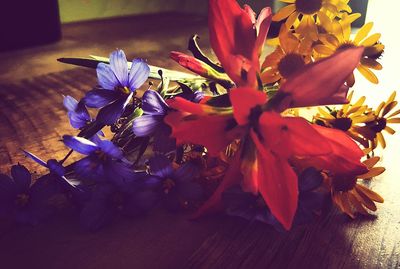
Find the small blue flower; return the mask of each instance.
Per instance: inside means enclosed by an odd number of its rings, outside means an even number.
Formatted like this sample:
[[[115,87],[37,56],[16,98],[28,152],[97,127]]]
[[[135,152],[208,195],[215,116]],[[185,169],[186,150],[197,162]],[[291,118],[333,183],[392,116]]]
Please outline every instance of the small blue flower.
[[[309,167],[302,172],[298,177],[299,195],[298,206],[296,214],[294,219],[294,223],[298,225],[308,223],[313,220],[316,212],[321,211],[326,200],[329,197],[326,192],[318,191],[318,189],[321,185],[323,181],[323,177],[319,170],[312,167]]]
[[[10,219],[21,223],[30,224],[36,224],[48,215],[49,211],[47,200],[53,195],[57,194],[57,189],[50,185],[46,184],[42,184],[42,182],[38,180],[32,185],[31,173],[23,166],[18,164],[19,165],[13,165],[11,169],[11,177],[4,174],[0,174],[0,218]]]
[[[282,226],[272,214],[271,212],[260,195],[253,195],[252,193],[244,192],[240,186],[233,186],[225,191],[222,195],[222,200],[224,204],[225,210],[228,215],[233,216],[240,217],[252,221],[259,221],[273,226],[276,230],[280,231],[284,230]]]
[[[159,180],[160,186],[165,198],[164,203],[167,207],[169,209],[174,211],[180,208],[188,206],[190,202],[194,201],[195,202],[200,200],[203,196],[203,190],[200,184],[197,183],[193,180],[199,175],[200,167],[196,164],[192,162],[188,162],[184,164],[177,169],[173,169],[171,162],[164,155],[157,155],[149,160],[149,173],[157,179]]]
[[[79,181],[67,179],[65,176],[65,169],[58,161],[54,159],[50,159],[46,162],[41,159],[37,156],[27,151],[23,150],[23,151],[27,157],[28,157],[40,165],[48,169],[51,175],[61,180],[58,181],[63,187],[66,190],[75,190],[78,186],[80,183]]]
[[[82,100],[79,102],[74,98],[68,95],[64,97],[63,102],[64,106],[68,111],[68,116],[71,126],[76,129],[81,129],[85,127],[90,123],[93,121],[83,101]]]
[[[97,75],[99,84],[101,88],[92,90],[87,93],[84,99],[86,106],[93,108],[101,108],[97,116],[97,120],[102,123],[108,125],[114,124],[119,117],[120,117],[131,100],[135,92],[148,78],[150,71],[149,66],[141,59],[136,59],[132,61],[131,69],[128,72],[128,66],[125,54],[122,50],[116,50],[110,54],[110,64],[100,63],[97,67]]]
[[[241,217],[251,221],[255,220],[263,222],[273,226],[277,231],[284,231],[282,226],[272,214],[260,195],[255,195],[243,191],[240,186],[233,186],[225,191],[222,196],[226,212],[228,215]],[[326,193],[317,190],[320,186],[323,180],[321,173],[316,168],[309,167],[302,172],[298,177],[299,194],[297,211],[294,220],[294,225],[299,225],[307,223],[313,220],[316,211],[321,210],[324,200],[327,196]]]
[[[92,191],[90,198],[84,206],[80,215],[80,220],[82,227],[91,231],[95,231],[111,223],[114,217],[117,213],[121,213],[123,216],[134,217],[147,213],[151,209],[152,209],[158,200],[157,193],[153,190],[158,183],[158,181],[148,174],[144,172],[137,172],[129,182],[125,182],[124,186],[119,187],[108,183],[101,183],[96,185]]]
[[[168,152],[175,149],[175,139],[170,138],[171,129],[168,125],[163,122],[164,118],[167,114],[170,109],[166,102],[160,95],[157,91],[152,90],[148,90],[143,94],[142,101],[142,105],[143,115],[135,119],[133,123],[133,131],[135,135],[139,137],[150,136],[154,136],[153,145],[153,150],[159,152]]]
[[[133,173],[132,168],[128,167],[127,163],[120,148],[116,146],[109,140],[102,140],[98,138],[93,141],[88,140],[84,138],[75,136],[65,135],[64,134],[63,139],[64,144],[75,151],[87,156],[75,163],[74,168],[76,173],[81,176],[99,181],[103,181],[108,180],[118,185],[122,184],[133,177]]]

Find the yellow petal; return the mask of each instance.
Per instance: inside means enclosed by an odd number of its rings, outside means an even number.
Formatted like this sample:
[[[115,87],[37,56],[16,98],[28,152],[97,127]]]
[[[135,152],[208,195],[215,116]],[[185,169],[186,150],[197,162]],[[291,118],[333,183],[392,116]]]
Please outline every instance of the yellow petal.
[[[357,44],[363,40],[368,35],[371,30],[373,26],[373,22],[370,22],[361,27],[360,29],[357,33],[354,39],[354,43]]]
[[[365,194],[362,190],[358,189],[358,184],[355,189],[354,195],[356,196],[357,200],[358,200],[366,207],[370,210],[372,211],[376,211],[377,209],[376,205],[374,203],[369,196]]]
[[[396,96],[396,91],[394,91],[389,97],[386,103],[390,103],[394,101]]]
[[[358,178],[364,179],[368,179],[374,177],[375,177],[383,173],[386,169],[383,167],[374,167],[372,168],[366,173],[362,175],[359,175]]]
[[[362,58],[361,60],[361,64],[369,68],[371,68],[377,70],[382,70],[382,65],[374,59],[368,58]]]
[[[359,106],[363,105],[364,101],[365,103],[366,98],[367,97],[363,96],[359,98],[357,102],[352,105],[355,106]]]
[[[398,102],[397,101],[393,101],[391,102],[386,104],[384,107],[382,114],[382,116],[384,116],[388,113],[396,106]]]
[[[383,133],[377,133],[376,136],[378,141],[382,148],[386,148],[386,142],[383,135],[381,134]]]
[[[315,47],[314,45],[314,50],[319,54],[326,56],[332,55],[335,52],[332,49],[324,45],[316,45]]]
[[[380,104],[375,111],[375,114],[378,115],[379,115],[381,111],[385,104],[385,102],[381,102]]]
[[[351,203],[358,213],[365,215],[369,215],[368,211],[366,210],[356,198],[354,195],[349,195],[349,202]]]
[[[290,4],[290,5],[284,7],[277,12],[272,18],[273,21],[280,21],[286,18],[296,10],[296,8],[294,4]]]
[[[294,3],[297,1],[295,0],[279,0],[280,2],[289,3]]]
[[[381,34],[380,33],[376,33],[372,35],[364,40],[360,45],[365,46],[365,47],[372,46],[378,42],[381,36]]]
[[[400,118],[391,118],[387,120],[387,123],[400,123]],[[396,112],[400,113],[400,110],[396,111]]]
[[[289,28],[292,26],[293,26],[293,25],[297,19],[299,14],[298,12],[293,12],[287,19],[285,23],[286,27]]]
[[[336,118],[334,117],[326,111],[323,109],[319,107],[318,108],[318,112],[321,113],[324,118],[333,120],[334,119]]]
[[[350,217],[354,219],[355,217],[353,213],[353,212],[348,196],[350,195],[347,193],[343,193],[342,196],[342,205],[345,213],[350,216]]]
[[[365,67],[361,65],[360,64],[357,68],[360,73],[369,81],[372,83],[377,84],[379,83],[379,81],[377,77],[372,71]]]
[[[388,126],[387,125],[384,129],[385,131],[392,135],[395,134],[395,130]]]
[[[384,200],[380,195],[364,186],[360,185],[357,185],[357,190],[359,190],[363,192],[365,194],[371,199],[376,202],[383,203],[384,201]]]
[[[364,164],[369,168],[371,168],[375,166],[376,164],[380,159],[380,157],[379,156],[376,156],[372,157],[363,161],[363,165]]]

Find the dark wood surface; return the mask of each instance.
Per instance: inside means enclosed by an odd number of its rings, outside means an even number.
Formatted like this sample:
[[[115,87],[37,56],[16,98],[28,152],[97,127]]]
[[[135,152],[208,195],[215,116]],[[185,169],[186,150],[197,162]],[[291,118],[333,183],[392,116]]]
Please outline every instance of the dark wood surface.
[[[400,140],[392,136],[388,141],[389,147],[384,153],[383,164],[388,170],[384,175],[375,179],[372,185],[386,200],[384,204],[378,206],[377,216],[354,221],[335,211],[306,227],[298,227],[287,233],[279,233],[267,226],[224,216],[212,216],[190,222],[185,215],[170,214],[162,210],[155,210],[148,216],[133,220],[116,219],[114,225],[94,234],[82,231],[72,213],[67,213],[43,225],[35,227],[4,226],[0,232],[0,268],[196,268],[400,268],[400,190],[398,160]],[[65,111],[62,106],[62,94],[69,94],[79,98],[96,83],[95,71],[58,64],[55,59],[64,56],[85,56],[90,54],[105,55],[117,47],[125,50],[130,57],[143,57],[148,59],[149,63],[166,67],[178,67],[167,58],[169,50],[184,50],[187,39],[193,32],[201,35],[203,44],[207,44],[206,18],[175,14],[164,14],[67,25],[63,26],[64,39],[59,43],[31,49],[0,54],[0,172],[8,172],[12,163],[20,162],[39,173],[44,171],[25,158],[21,152],[21,147],[33,152],[44,158],[62,158],[67,151],[59,140],[61,135],[74,132],[68,125]],[[384,99],[396,84],[392,88],[378,93],[379,99]]]

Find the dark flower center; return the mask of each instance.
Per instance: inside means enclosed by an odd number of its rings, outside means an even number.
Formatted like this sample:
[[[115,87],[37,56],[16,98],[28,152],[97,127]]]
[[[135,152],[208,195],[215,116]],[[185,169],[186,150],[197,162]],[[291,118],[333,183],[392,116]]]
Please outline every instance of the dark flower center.
[[[298,0],[295,2],[296,10],[299,12],[305,14],[313,14],[320,10],[322,6],[322,0]]]
[[[331,122],[333,128],[338,129],[344,131],[345,131],[349,130],[352,125],[352,120],[349,118],[338,118],[334,120],[333,120],[332,124]]]
[[[96,150],[98,151],[95,151],[95,154],[100,161],[105,161],[107,160],[107,156],[106,153],[100,150]]]
[[[20,207],[22,207],[28,204],[29,200],[29,195],[28,195],[24,193],[20,194],[18,194],[15,200],[15,204]]]
[[[379,118],[374,121],[366,123],[367,126],[376,133],[380,133],[381,131],[385,129],[387,122],[388,121],[384,118]]]
[[[340,191],[345,192],[350,190],[354,188],[357,182],[357,178],[355,177],[350,178],[346,177],[336,176],[332,178],[332,186],[335,192],[336,191]]]
[[[303,58],[301,55],[294,53],[290,53],[292,54],[288,54],[281,59],[278,65],[278,68],[280,75],[286,78],[293,74],[297,71],[304,67],[305,63]]]
[[[347,42],[342,44],[338,47],[337,47],[336,51],[341,51],[349,48],[353,48],[356,47],[353,43],[349,42]]]

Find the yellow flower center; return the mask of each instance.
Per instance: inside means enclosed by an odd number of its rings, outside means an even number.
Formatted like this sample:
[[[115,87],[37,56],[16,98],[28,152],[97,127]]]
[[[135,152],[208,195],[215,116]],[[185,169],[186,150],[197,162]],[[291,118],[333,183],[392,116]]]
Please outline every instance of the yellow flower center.
[[[305,14],[309,14],[309,15],[313,14],[317,12],[321,9],[323,0],[298,0],[295,2],[296,10],[299,12]]]
[[[130,89],[128,87],[124,87],[119,86],[115,87],[115,90],[120,92],[124,94],[128,94],[130,93]]]
[[[281,75],[281,76],[286,78],[302,68],[305,64],[305,62],[302,56],[298,54],[294,53],[291,53],[286,55],[282,58],[278,64],[278,70]]]
[[[29,201],[29,195],[22,193],[23,194],[18,194],[15,200],[16,205],[22,207],[26,205]]]
[[[332,181],[332,186],[334,191],[340,191],[345,192],[350,190],[354,188],[357,182],[357,178],[355,177],[350,178],[341,176],[336,176],[332,178],[331,183]]]

